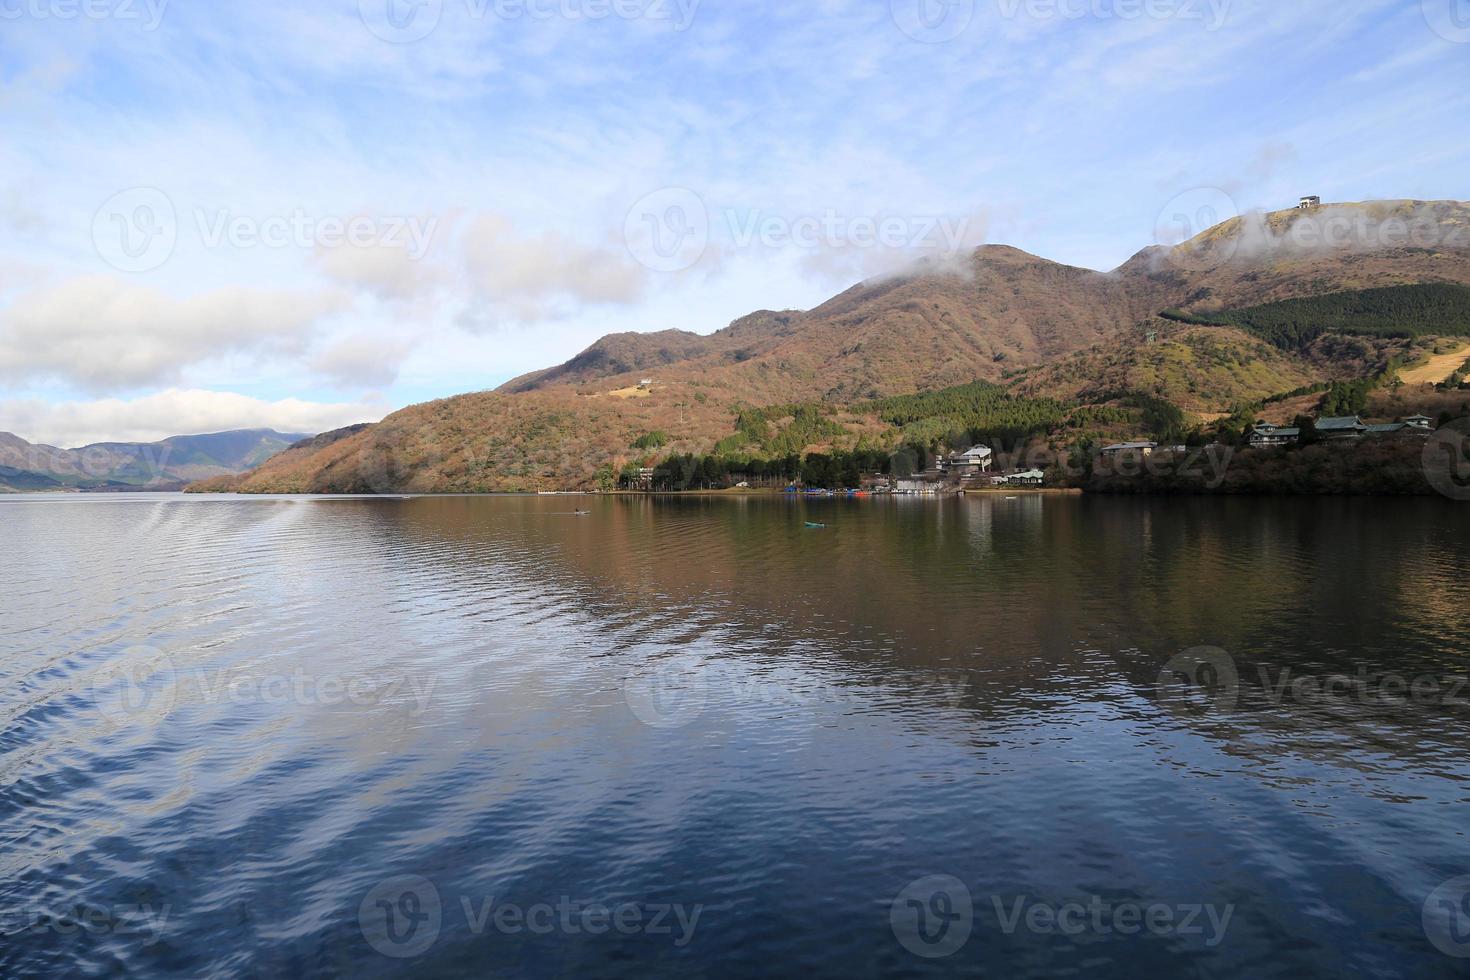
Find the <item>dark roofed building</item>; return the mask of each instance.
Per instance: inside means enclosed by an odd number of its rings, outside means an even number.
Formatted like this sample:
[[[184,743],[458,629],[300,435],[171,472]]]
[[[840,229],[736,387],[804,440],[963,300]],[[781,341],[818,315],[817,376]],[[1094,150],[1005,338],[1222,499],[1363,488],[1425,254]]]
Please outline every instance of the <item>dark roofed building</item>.
[[[1356,438],[1362,436],[1368,428],[1362,421],[1360,417],[1354,416],[1320,418],[1316,423],[1316,431],[1321,435],[1328,438]]]

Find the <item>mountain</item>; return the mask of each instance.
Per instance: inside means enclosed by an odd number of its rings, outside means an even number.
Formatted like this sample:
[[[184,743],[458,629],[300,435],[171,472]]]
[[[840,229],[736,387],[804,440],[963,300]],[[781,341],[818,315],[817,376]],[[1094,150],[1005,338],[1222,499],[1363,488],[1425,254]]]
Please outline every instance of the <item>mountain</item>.
[[[268,428],[188,436],[177,436],[153,443],[99,443],[69,450],[29,443],[13,434],[0,432],[0,492],[76,489],[91,490],[144,490],[177,489],[188,483],[213,477],[236,475],[262,465],[278,453],[311,436],[276,432]]]
[[[609,335],[566,363],[515,379],[499,389],[408,407],[379,423],[317,445],[294,448],[227,486],[251,492],[365,492],[533,490],[591,486],[597,469],[671,452],[770,447],[736,431],[741,412],[766,407],[779,426],[798,416],[792,406],[814,402],[833,418],[815,439],[811,444],[893,443],[899,432],[863,406],[875,400],[985,381],[1006,386],[1017,397],[1125,407],[1156,399],[1201,417],[1227,413],[1237,404],[1331,381],[1356,379],[1417,355],[1416,336],[1361,330],[1339,316],[1335,328],[1296,347],[1279,345],[1283,301],[1389,292],[1379,305],[1391,315],[1404,303],[1397,291],[1433,283],[1457,290],[1470,286],[1470,204],[1405,200],[1333,205],[1235,217],[1173,248],[1147,247],[1111,273],[1066,266],[1002,244],[980,247],[958,266],[920,265],[903,275],[860,283],[810,311],[755,312],[708,336],[681,331]],[[1118,412],[1088,416],[1129,424]]]

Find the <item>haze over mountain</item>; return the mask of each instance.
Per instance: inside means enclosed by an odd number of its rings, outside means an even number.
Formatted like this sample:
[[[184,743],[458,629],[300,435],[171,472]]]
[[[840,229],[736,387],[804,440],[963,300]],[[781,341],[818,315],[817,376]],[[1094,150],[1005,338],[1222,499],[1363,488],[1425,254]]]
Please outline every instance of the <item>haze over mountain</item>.
[[[293,444],[311,437],[307,434],[278,432],[268,429],[253,429],[189,436],[177,436],[152,443],[98,443],[74,449],[64,449],[28,442],[10,433],[0,432],[0,492],[72,489],[97,490],[170,490],[192,481],[241,473],[260,465]]]
[[[961,269],[927,267],[854,286],[810,311],[756,312],[707,337],[679,331],[611,335],[562,365],[524,376],[497,389],[410,407],[378,423],[291,450],[231,485],[250,491],[391,491],[543,489],[589,486],[595,469],[645,455],[632,448],[641,433],[661,432],[672,449],[703,452],[731,432],[740,409],[812,401],[847,410],[867,399],[921,392],[982,380],[1008,384],[1024,394],[1113,400],[1123,388],[1164,398],[1194,413],[1225,412],[1235,400],[1273,395],[1312,381],[1358,377],[1388,355],[1386,341],[1284,350],[1234,325],[1194,325],[1159,319],[1159,314],[1238,310],[1286,300],[1417,284],[1470,285],[1470,205],[1402,200],[1285,210],[1230,219],[1173,248],[1149,247],[1107,274],[1064,265],[1003,245],[982,246]],[[882,425],[857,413],[841,421],[852,435],[882,438]],[[1156,369],[1171,360],[1183,366],[1176,372]]]

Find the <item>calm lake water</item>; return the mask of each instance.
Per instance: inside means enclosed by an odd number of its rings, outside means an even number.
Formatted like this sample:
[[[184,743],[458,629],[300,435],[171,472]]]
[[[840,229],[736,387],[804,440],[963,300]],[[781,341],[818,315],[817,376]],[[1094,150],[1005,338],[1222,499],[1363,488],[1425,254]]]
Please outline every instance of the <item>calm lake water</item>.
[[[1451,977],[1469,968],[1470,857],[1470,507],[1443,500],[1197,500],[1028,497],[945,501],[589,498],[274,499],[73,496],[0,498],[0,917],[0,974],[230,976],[939,976]]]

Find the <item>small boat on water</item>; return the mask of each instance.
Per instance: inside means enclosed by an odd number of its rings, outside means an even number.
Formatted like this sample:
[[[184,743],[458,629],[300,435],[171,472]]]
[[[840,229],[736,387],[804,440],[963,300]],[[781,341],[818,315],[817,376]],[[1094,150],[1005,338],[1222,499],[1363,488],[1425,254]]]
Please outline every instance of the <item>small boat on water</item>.
[[[827,524],[808,521],[805,522],[805,526],[810,529],[826,529]]]

